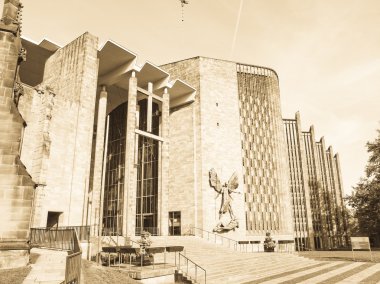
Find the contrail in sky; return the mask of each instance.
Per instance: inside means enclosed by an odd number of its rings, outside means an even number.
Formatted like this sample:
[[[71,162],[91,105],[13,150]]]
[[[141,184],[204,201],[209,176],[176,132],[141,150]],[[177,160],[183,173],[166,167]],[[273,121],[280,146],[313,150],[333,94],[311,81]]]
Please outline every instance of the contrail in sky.
[[[241,13],[243,5],[244,0],[240,0],[240,4],[238,14],[236,23],[235,28],[234,34],[232,42],[231,51],[230,55],[231,59],[233,54],[236,42],[236,39],[238,31],[240,21]]]

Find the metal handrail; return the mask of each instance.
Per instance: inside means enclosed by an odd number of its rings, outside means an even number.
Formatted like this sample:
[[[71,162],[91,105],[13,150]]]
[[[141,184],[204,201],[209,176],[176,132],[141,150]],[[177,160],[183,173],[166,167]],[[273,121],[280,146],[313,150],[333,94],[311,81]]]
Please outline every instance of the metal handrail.
[[[42,247],[70,251],[75,251],[74,233],[76,234],[74,229],[61,229],[53,228],[55,229],[47,228],[30,228],[30,242],[31,246]]]
[[[197,274],[198,269],[199,269],[203,270],[204,274],[204,283],[206,284],[207,278],[207,274],[206,270],[187,257],[181,253],[179,251],[179,260],[177,268],[179,271],[181,268],[181,257],[183,257],[185,259],[186,263],[186,276],[188,276],[192,277],[195,281],[197,284],[198,282],[198,272]],[[189,275],[189,262],[190,262],[194,265],[195,269],[194,272],[194,276]]]
[[[65,283],[72,283],[79,284],[80,282],[81,270],[81,266],[82,252],[77,234],[77,232],[73,229],[67,229],[69,230],[73,230],[74,251],[66,257],[65,279]]]
[[[193,235],[195,236],[196,235],[195,230],[197,230],[207,233],[207,240],[210,240],[210,234],[214,236],[214,242],[216,243],[217,238],[219,237],[222,241],[222,246],[224,243],[223,239],[228,241],[228,246],[230,249],[232,241],[234,250],[237,250],[238,243],[239,242],[235,240],[224,236],[219,235],[209,231],[199,228],[195,227],[191,227],[191,230],[194,230],[194,231]],[[203,238],[203,235],[202,236]]]
[[[90,230],[91,226],[59,226],[57,227],[52,227],[48,228],[44,227],[37,227],[31,228],[31,230],[38,229],[47,231],[48,230],[53,230],[51,231],[57,230],[61,231],[64,230],[73,229],[76,231],[77,235],[79,241],[88,241],[90,238]]]
[[[68,251],[68,255],[66,256],[65,279],[63,283],[80,283],[81,265],[81,259],[82,251],[79,242],[77,233],[74,228],[30,228],[30,242],[32,246],[43,247],[50,249],[57,249],[65,251]]]
[[[90,226],[65,226],[63,227],[59,227],[57,228],[64,229],[73,229],[76,231],[78,239],[78,241],[89,241],[90,239]]]

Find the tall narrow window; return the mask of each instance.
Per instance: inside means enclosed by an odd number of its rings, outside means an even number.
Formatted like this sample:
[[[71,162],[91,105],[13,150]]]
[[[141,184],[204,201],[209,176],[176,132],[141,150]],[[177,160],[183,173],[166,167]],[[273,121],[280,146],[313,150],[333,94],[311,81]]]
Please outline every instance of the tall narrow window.
[[[142,136],[140,135],[138,145],[137,190],[136,201],[136,235],[139,235],[143,231],[148,231],[153,235],[159,235],[158,226],[158,182],[159,142],[156,140]],[[139,118],[140,116],[139,126],[141,130],[146,130],[147,106],[147,100],[139,100],[140,112]],[[159,136],[159,110],[157,104],[153,103],[152,108],[152,133]]]
[[[171,211],[173,212],[169,212],[169,235],[173,235],[173,236],[177,235],[181,235],[181,212],[179,211]]]
[[[126,138],[125,140],[126,131],[127,103],[124,103],[110,113],[109,118],[108,147],[107,152],[105,181],[103,215],[103,235],[108,235],[113,236],[122,234],[123,207],[124,193],[124,179],[125,157]]]

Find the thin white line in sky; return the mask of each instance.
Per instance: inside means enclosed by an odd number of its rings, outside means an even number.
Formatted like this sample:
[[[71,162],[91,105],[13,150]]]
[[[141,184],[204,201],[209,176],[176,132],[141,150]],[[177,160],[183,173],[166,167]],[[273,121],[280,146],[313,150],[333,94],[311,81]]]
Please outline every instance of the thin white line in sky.
[[[236,23],[235,28],[234,34],[232,42],[232,43],[230,56],[232,60],[232,57],[234,52],[236,41],[238,31],[240,22],[241,13],[243,5],[244,0],[240,0],[240,4],[238,14]]]

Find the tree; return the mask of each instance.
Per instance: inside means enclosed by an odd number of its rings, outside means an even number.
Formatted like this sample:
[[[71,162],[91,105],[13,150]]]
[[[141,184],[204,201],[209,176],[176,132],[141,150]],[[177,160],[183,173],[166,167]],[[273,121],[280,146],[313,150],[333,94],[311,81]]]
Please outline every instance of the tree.
[[[367,150],[370,156],[366,166],[366,177],[362,178],[354,188],[352,194],[346,197],[348,203],[353,209],[353,215],[357,220],[357,230],[359,233],[369,235],[379,246],[380,236],[380,130],[377,130],[378,136],[375,141],[367,143]]]

